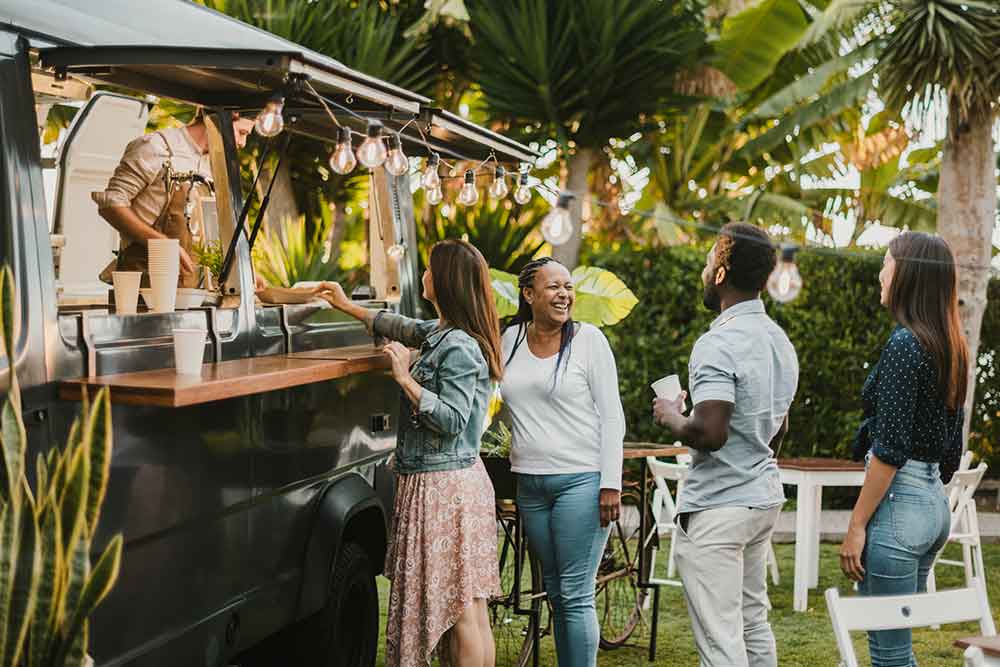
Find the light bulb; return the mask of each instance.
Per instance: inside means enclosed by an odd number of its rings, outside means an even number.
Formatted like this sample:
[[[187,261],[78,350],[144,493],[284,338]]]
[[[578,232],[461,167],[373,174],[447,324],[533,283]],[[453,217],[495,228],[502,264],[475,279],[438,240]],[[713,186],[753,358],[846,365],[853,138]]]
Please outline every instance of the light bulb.
[[[425,194],[427,203],[431,205],[438,205],[443,199],[443,193],[439,183],[436,187],[426,190]]]
[[[427,160],[427,164],[421,179],[421,184],[428,192],[436,188],[440,190],[440,178],[438,172],[438,167],[440,159],[438,153],[431,153]]]
[[[387,149],[381,137],[382,125],[375,121],[369,121],[366,132],[366,137],[357,152],[357,159],[364,166],[370,169],[376,168],[384,163],[387,157]]]
[[[568,207],[573,195],[566,193],[561,193],[556,204],[541,223],[541,231],[544,239],[553,246],[563,245],[572,237],[572,221]]]
[[[388,257],[394,260],[399,261],[404,255],[406,250],[405,245],[397,243],[391,246],[387,249],[387,253]]]
[[[474,171],[470,169],[465,172],[464,183],[457,198],[458,203],[467,206],[474,206],[478,201],[479,197],[478,190],[475,183],[475,176]]]
[[[343,175],[350,173],[355,167],[357,163],[352,146],[350,129],[346,127],[341,127],[339,135],[339,140],[335,150],[331,156],[329,162],[330,167],[335,173]]]
[[[518,186],[514,194],[514,199],[517,204],[521,205],[525,205],[529,203],[531,199],[531,190],[528,185],[528,173],[521,173]]]
[[[256,118],[254,123],[256,132],[263,137],[273,137],[281,133],[284,128],[283,109],[284,98],[279,97],[270,99],[262,111]]]
[[[785,246],[782,250],[782,258],[768,279],[767,286],[768,292],[774,300],[780,303],[787,303],[794,300],[800,293],[803,283],[802,279],[794,260],[794,255],[798,248],[794,246]]]
[[[395,176],[400,176],[408,171],[409,167],[409,161],[402,149],[400,137],[396,134],[390,136],[389,141],[390,150],[386,159],[385,166],[386,170],[391,174]]]
[[[506,181],[506,171],[503,166],[498,166],[495,171],[493,183],[491,185],[489,191],[491,196],[497,199],[502,199],[507,196],[509,190]]]

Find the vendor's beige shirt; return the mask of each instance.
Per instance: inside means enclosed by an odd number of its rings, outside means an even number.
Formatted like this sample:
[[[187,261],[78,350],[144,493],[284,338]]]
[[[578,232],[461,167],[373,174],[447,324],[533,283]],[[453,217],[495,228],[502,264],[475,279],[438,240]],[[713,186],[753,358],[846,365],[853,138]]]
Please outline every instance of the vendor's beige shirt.
[[[168,159],[174,172],[197,172],[208,180],[212,179],[209,156],[202,153],[191,137],[186,127],[166,129],[140,137],[129,143],[105,190],[92,192],[91,196],[100,209],[118,206],[130,207],[143,222],[153,225],[166,203],[166,192],[162,169]]]

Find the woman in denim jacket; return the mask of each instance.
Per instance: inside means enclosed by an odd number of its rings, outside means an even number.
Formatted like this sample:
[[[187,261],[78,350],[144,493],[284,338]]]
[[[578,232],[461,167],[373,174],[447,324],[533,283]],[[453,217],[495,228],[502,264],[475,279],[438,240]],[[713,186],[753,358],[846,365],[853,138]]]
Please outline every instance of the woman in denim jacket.
[[[967,389],[968,353],[959,320],[954,257],[944,240],[927,234],[906,232],[890,244],[880,276],[881,300],[898,323],[862,390],[866,414],[854,446],[855,458],[868,457],[867,474],[840,552],[841,567],[846,575],[857,582],[862,595],[899,595],[925,591],[928,572],[949,534],[950,516],[942,482],[947,483],[957,468],[962,449],[963,409]],[[909,667],[916,665],[909,629],[868,632],[872,667]]]
[[[364,321],[375,334],[393,340],[384,348],[391,361],[393,377],[402,388],[400,427],[395,455],[396,488],[392,537],[384,570],[392,582],[386,633],[386,663],[389,667],[427,665],[436,649],[443,662],[466,667],[493,667],[495,650],[486,607],[488,597],[500,594],[493,487],[478,454],[492,386],[502,375],[498,318],[486,262],[477,249],[464,241],[446,240],[432,247],[428,269],[423,276],[423,296],[435,306],[439,320],[420,321],[382,311],[376,314],[350,301],[338,284],[328,282],[326,298],[335,308]],[[413,359],[409,347],[420,350]]]

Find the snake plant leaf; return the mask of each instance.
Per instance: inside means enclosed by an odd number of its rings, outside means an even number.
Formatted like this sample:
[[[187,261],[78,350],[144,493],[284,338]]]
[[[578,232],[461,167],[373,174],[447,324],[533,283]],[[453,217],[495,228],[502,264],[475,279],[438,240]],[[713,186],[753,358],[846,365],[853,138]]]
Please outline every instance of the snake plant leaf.
[[[89,486],[89,460],[83,448],[78,448],[73,454],[67,475],[67,480],[59,501],[62,529],[62,540],[65,552],[75,554],[77,545],[87,537],[85,521],[87,502],[87,493]]]
[[[19,665],[24,654],[25,640],[37,600],[37,595],[41,566],[41,555],[39,533],[34,501],[29,491],[25,491],[25,505],[21,508],[16,570],[10,597],[7,623],[4,629],[6,636],[3,652],[0,656],[0,665]],[[27,479],[22,477],[23,484],[27,486]]]
[[[31,626],[30,645],[30,652],[27,658],[27,667],[45,667],[45,658],[52,639],[55,607],[55,599],[58,593],[58,580],[61,564],[61,548],[59,519],[60,515],[54,503],[42,507],[39,518],[41,554],[41,563],[36,605]]]
[[[518,309],[518,279],[515,275],[495,269],[490,269],[491,284],[493,289],[498,315],[501,319],[515,315]]]
[[[750,91],[771,75],[781,58],[798,43],[808,27],[807,17],[798,0],[763,0],[734,15],[727,16],[723,22],[721,36],[715,48],[719,58],[716,66],[732,80],[740,90]]]
[[[626,317],[639,301],[625,283],[612,272],[596,267],[581,267],[576,268],[572,273],[575,295],[575,305],[573,311],[573,319],[593,324],[598,327],[614,325]]]
[[[16,510],[12,503],[0,497],[0,543],[4,548],[0,550],[0,657],[6,653],[6,632],[2,630],[7,628],[10,623],[10,601],[15,571],[15,556],[18,552],[17,534],[18,530],[18,518]]]
[[[87,536],[92,538],[96,531],[101,505],[105,496],[110,470],[112,438],[111,406],[107,387],[98,392],[92,407],[88,422],[88,433],[86,448],[89,452],[90,458],[86,516]]]
[[[40,515],[47,502],[48,488],[48,469],[46,463],[46,459],[43,453],[39,452],[36,458],[36,490],[38,498],[38,511]]]
[[[0,416],[0,447],[2,447],[3,464],[0,468],[0,496],[8,499],[18,512],[21,502],[21,490],[20,479],[24,472],[26,444],[26,435],[19,411],[16,407],[12,397],[8,397],[3,406]]]
[[[89,559],[90,541],[82,536],[71,548],[67,546],[68,559],[63,573],[65,578],[62,583],[64,592],[59,601],[61,607],[57,612],[57,626],[61,629],[54,637],[48,658],[49,664],[64,665],[76,639],[70,629],[90,575],[90,564]]]
[[[68,624],[67,640],[56,655],[55,664],[61,665],[73,648],[74,641],[84,628],[86,619],[107,595],[113,587],[119,573],[123,541],[121,535],[116,535],[110,542],[87,578]],[[83,562],[88,562],[88,557],[84,554]]]
[[[16,410],[20,415],[20,394],[15,371],[15,334],[17,319],[15,310],[16,298],[14,278],[9,265],[5,265],[0,275],[2,275],[0,282],[0,330],[3,340],[3,349],[8,362],[10,373],[9,399],[15,404]]]

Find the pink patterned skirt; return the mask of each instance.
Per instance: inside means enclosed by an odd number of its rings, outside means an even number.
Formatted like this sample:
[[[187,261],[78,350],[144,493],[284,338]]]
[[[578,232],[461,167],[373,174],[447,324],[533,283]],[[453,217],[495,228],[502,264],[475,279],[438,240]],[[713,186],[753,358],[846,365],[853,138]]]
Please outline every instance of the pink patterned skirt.
[[[397,475],[392,537],[385,562],[385,575],[392,580],[386,632],[386,667],[423,667],[429,664],[444,633],[450,629],[474,599],[500,595],[494,490],[482,462],[478,457],[473,467],[458,470]]]

